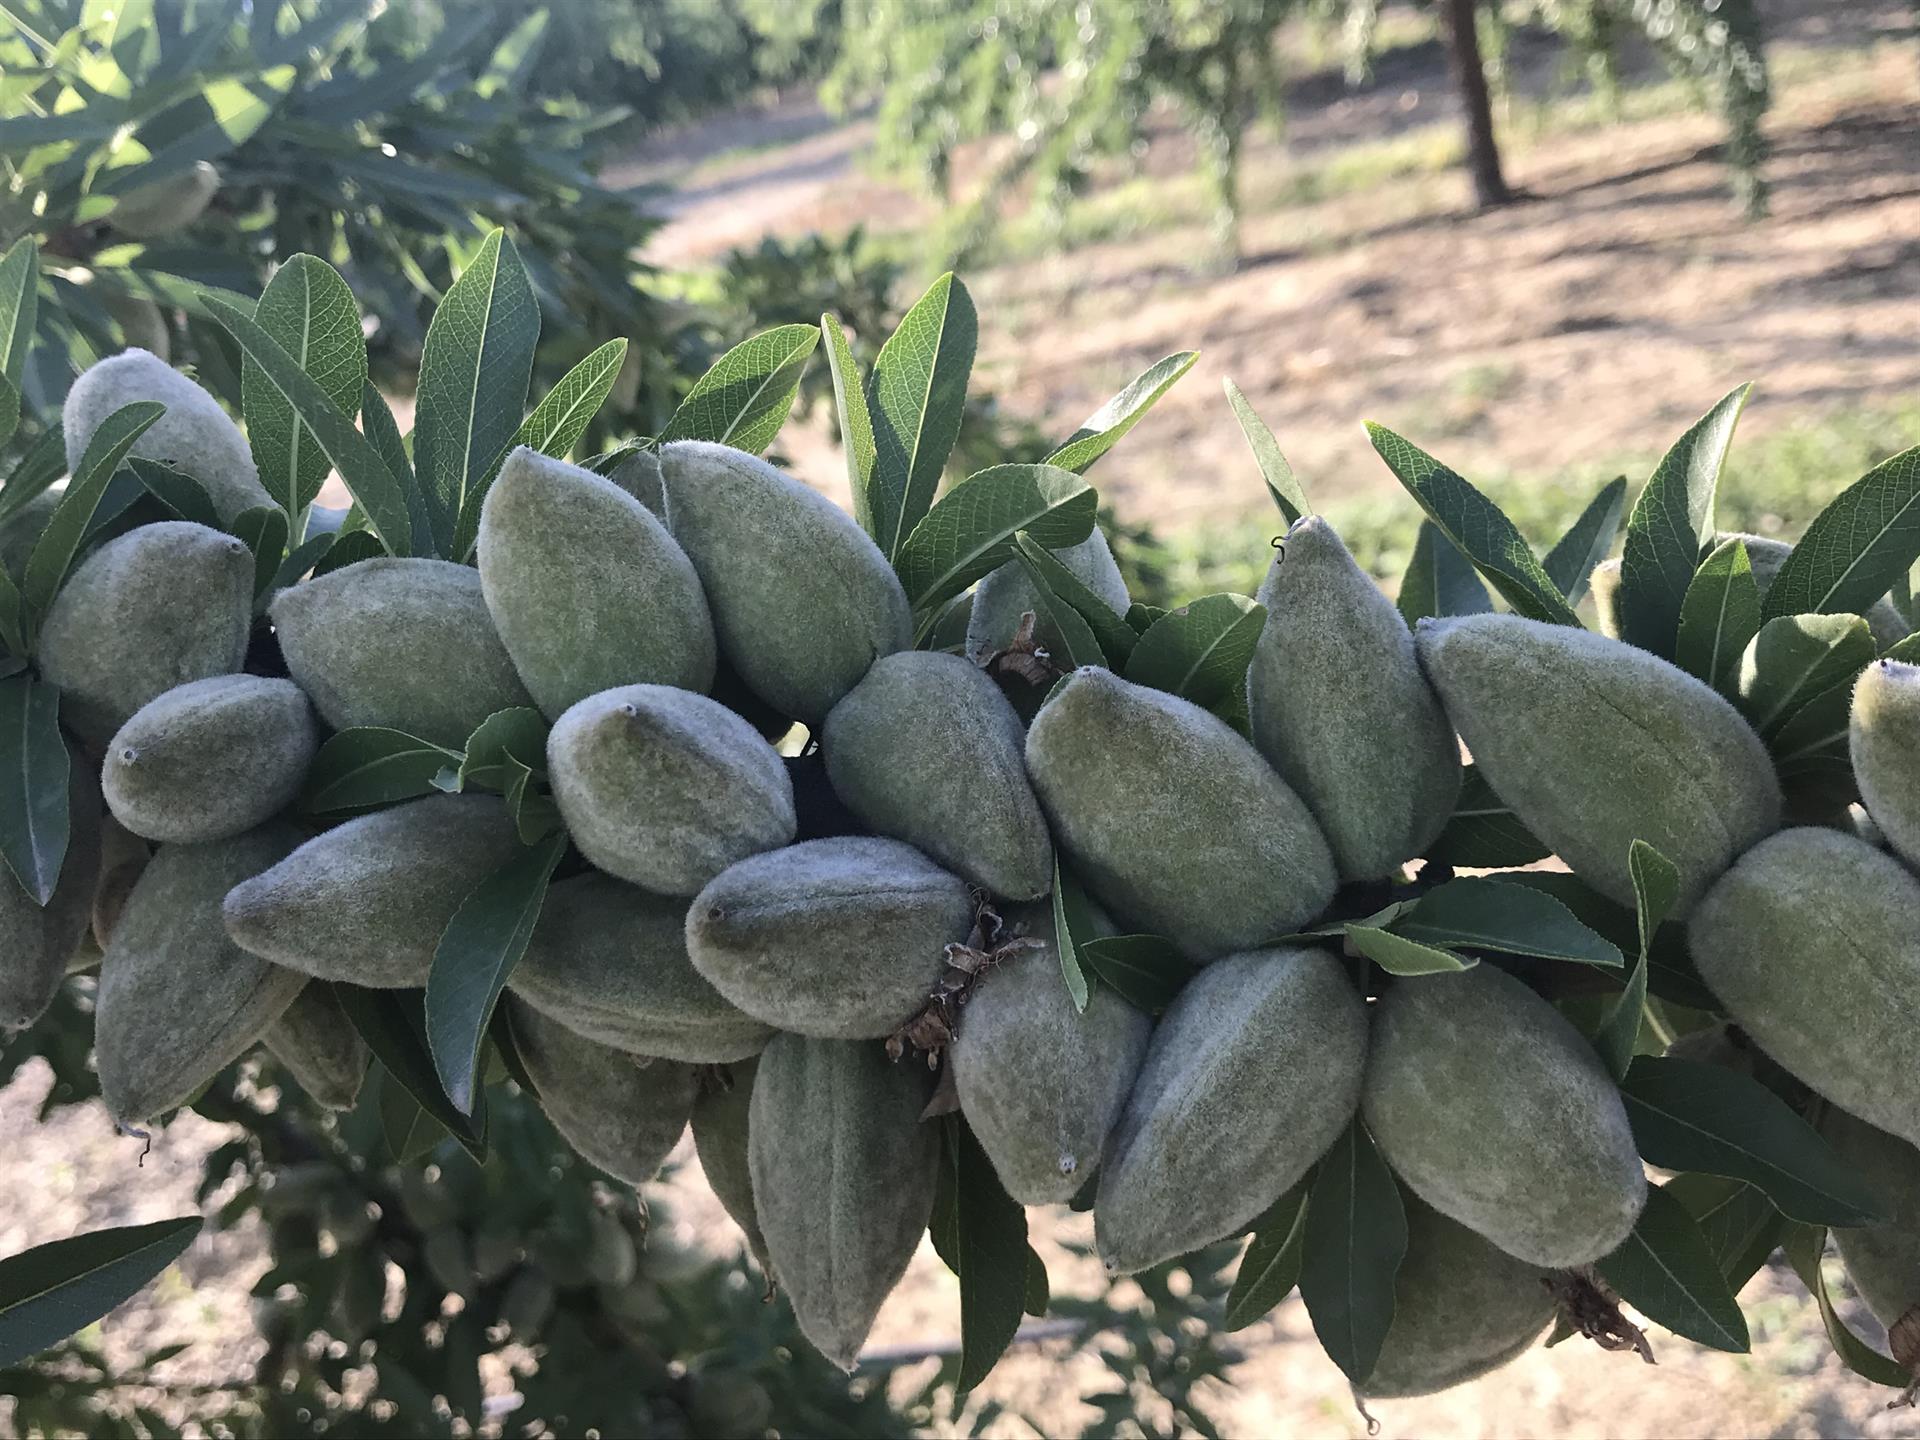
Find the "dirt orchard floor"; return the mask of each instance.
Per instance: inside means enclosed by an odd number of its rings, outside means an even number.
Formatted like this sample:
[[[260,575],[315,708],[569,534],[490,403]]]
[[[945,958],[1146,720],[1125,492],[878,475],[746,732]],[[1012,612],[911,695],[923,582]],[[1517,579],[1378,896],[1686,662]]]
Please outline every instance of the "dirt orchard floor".
[[[1508,144],[1508,178],[1531,198],[1491,214],[1471,214],[1458,170],[1426,168],[1311,204],[1262,204],[1308,166],[1388,132],[1450,144],[1451,107],[1436,49],[1416,46],[1355,93],[1320,75],[1294,87],[1287,148],[1258,131],[1247,145],[1241,266],[1224,277],[1189,268],[1207,242],[1194,224],[968,273],[983,318],[978,378],[1011,411],[1063,436],[1133,374],[1170,351],[1199,348],[1200,364],[1101,467],[1095,481],[1124,518],[1177,526],[1256,514],[1267,504],[1219,387],[1231,375],[1272,427],[1318,501],[1394,488],[1359,427],[1365,417],[1401,430],[1466,473],[1539,472],[1655,455],[1724,392],[1746,378],[1760,381],[1743,425],[1751,433],[1850,408],[1910,400],[1920,389],[1912,299],[1920,289],[1920,52],[1909,7],[1886,0],[1779,0],[1767,6],[1781,81],[1769,120],[1773,216],[1750,226],[1733,217],[1715,116],[1690,112]],[[765,235],[925,223],[925,202],[857,168],[867,123],[833,126],[803,101],[789,101],[755,129],[738,118],[720,139],[763,145],[745,156],[704,161],[698,138],[672,137],[644,153],[628,178],[693,168],[652,253],[665,264],[697,263]],[[845,500],[837,443],[825,426],[782,437],[801,474]],[[1189,145],[1170,120],[1141,166],[1148,177],[1179,174]],[[1521,49],[1517,90],[1553,89],[1552,64]]]

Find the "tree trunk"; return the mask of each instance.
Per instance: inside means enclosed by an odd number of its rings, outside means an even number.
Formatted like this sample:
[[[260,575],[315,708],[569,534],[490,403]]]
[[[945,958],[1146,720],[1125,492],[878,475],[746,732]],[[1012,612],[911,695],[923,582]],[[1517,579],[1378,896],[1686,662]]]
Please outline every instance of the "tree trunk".
[[[1441,0],[1439,10],[1450,67],[1466,112],[1468,149],[1467,164],[1478,206],[1484,209],[1508,203],[1512,197],[1502,174],[1487,83],[1482,61],[1476,22],[1476,0]]]

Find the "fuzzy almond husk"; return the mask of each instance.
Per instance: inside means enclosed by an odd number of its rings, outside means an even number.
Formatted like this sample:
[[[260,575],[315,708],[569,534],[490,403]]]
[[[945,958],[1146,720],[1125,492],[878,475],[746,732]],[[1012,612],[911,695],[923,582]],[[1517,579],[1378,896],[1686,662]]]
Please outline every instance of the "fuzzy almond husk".
[[[1434,1394],[1488,1374],[1531,1348],[1555,1314],[1555,1300],[1546,1283],[1550,1271],[1506,1254],[1467,1227],[1453,1221],[1403,1190],[1409,1246],[1395,1282],[1395,1309],[1374,1370],[1357,1388],[1365,1398],[1391,1399]]]
[[[912,612],[891,565],[861,527],[828,499],[754,455],[708,442],[678,441],[661,447],[661,461],[668,528],[692,560],[706,593],[722,653],[753,692],[780,712],[814,728],[878,658],[911,646]]]
[[[1372,1043],[1362,1094],[1362,1112],[1378,1149],[1400,1178],[1424,1201],[1519,1259],[1554,1269],[1586,1264],[1614,1251],[1632,1230],[1645,1203],[1646,1180],[1619,1092],[1589,1043],[1559,1012],[1520,981],[1486,962],[1465,972],[1398,979],[1375,1008]]]
[[[1093,986],[1085,1013],[1077,1011],[1061,972],[1050,903],[1015,910],[1008,918],[1012,929],[1042,942],[1041,948],[1017,955],[981,976],[963,1010],[959,1032],[947,1052],[963,1114],[1009,1195],[1024,1205],[1066,1203],[1082,1190],[1103,1160],[1107,1138],[1118,1122],[1147,1053],[1154,1022],[1105,985]]]
[[[370,1051],[327,982],[308,981],[285,1012],[262,1036],[263,1047],[280,1063],[314,1102],[330,1110],[343,1111],[353,1109],[370,1062]]]
[[[37,657],[42,677],[62,690],[62,721],[92,745],[104,745],[141,707],[180,684],[239,671],[245,658],[252,613],[254,560],[246,545],[235,537],[189,521],[145,524],[101,546],[70,573],[50,606],[39,639]]]
[[[1891,1330],[1905,1318],[1920,1314],[1920,1149],[1861,1120],[1838,1107],[1829,1104],[1818,1125],[1822,1135],[1872,1190],[1887,1218],[1856,1228],[1835,1227],[1831,1232],[1850,1278],[1876,1319]]]
[[[837,796],[875,832],[912,844],[952,871],[993,894],[1017,901],[1037,899],[1052,890],[1053,852],[1045,817],[1026,773],[1023,724],[997,684],[974,663],[953,654],[912,651],[881,658],[828,715],[821,741],[828,775]]]
[[[1731,1016],[1763,1051],[1831,1102],[1911,1143],[1920,1143],[1920,1093],[1912,1082],[1915,1037],[1920,1032],[1920,881],[1894,858],[1837,829],[1804,827],[1780,831],[1745,854],[1699,904],[1687,927],[1688,947],[1700,974]]]
[[[586,874],[556,883],[549,890],[527,948],[507,983],[524,1004],[595,1042],[628,1052],[683,1062],[715,1064],[743,1060],[763,1049],[774,1030],[730,1005],[693,966],[687,952],[684,901],[654,895],[606,875]]]
[[[886,1036],[921,1010],[946,968],[945,946],[967,939],[976,910],[966,884],[902,842],[864,836],[809,841],[747,859],[723,872],[696,897],[686,915],[688,950],[694,965],[735,1007],[778,1029],[828,1039],[871,1039]]]
[[[200,843],[227,838],[257,826],[286,808],[296,797],[319,743],[318,725],[304,693],[289,680],[240,674],[210,677],[170,689],[137,711],[109,742],[102,777],[105,800],[117,820],[132,832],[155,842]]]
[[[524,684],[550,720],[590,695],[627,684],[655,684],[705,692],[714,679],[716,644],[705,596],[691,562],[658,519],[627,491],[589,471],[522,446],[510,453],[484,500],[478,529],[477,562],[486,604]]]
[[[1853,767],[1866,811],[1883,840],[1913,868],[1920,871],[1920,667],[1884,659],[1864,670],[1854,688],[1850,723],[1850,748]]]
[[[551,730],[546,748],[554,795],[574,843],[597,868],[660,894],[691,897],[729,865],[791,842],[797,826],[792,785],[781,755],[743,719],[713,699],[663,685],[631,685],[593,695],[568,709]]]
[[[697,1074],[692,1066],[631,1055],[584,1038],[515,1000],[510,1003],[514,1042],[545,1114],[576,1153],[613,1176],[635,1186],[651,1181],[683,1134],[697,1094]]]
[[[202,845],[169,845],[159,849],[132,890],[102,960],[95,1015],[95,1049],[102,1094],[110,1113],[123,1125],[136,1124],[188,1103],[220,1071],[254,1045],[285,1012],[306,984],[306,977],[239,949],[218,923],[222,900],[231,888],[274,864],[298,843],[298,831],[278,821],[237,837]]]
[[[753,1259],[770,1278],[772,1271],[758,1217],[752,1187],[749,1147],[751,1100],[758,1061],[751,1059],[728,1066],[723,1082],[704,1089],[692,1112],[691,1127],[700,1166],[716,1198],[741,1230]]]
[[[375,556],[279,591],[269,608],[289,671],[331,727],[379,726],[395,728],[453,749],[463,749],[474,728],[496,711],[533,704],[488,612],[479,575],[473,568],[436,559]]]
[[[1109,1273],[1132,1273],[1192,1251],[1244,1228],[1294,1185],[1348,1127],[1358,1102],[1368,1046],[1366,1009],[1334,955],[1305,947],[1281,946],[1231,955],[1208,966],[1187,984],[1161,1018],[1121,1118],[1107,1142],[1095,1207],[1096,1243]]]
[[[211,393],[147,349],[131,348],[91,365],[70,386],[63,408],[63,428],[69,472],[77,467],[99,426],[115,412],[133,403],[151,401],[166,405],[166,411],[134,443],[129,455],[171,465],[201,483],[222,523],[230,523],[246,509],[272,506],[275,502],[259,480],[257,466],[245,436]]]
[[[1737,538],[1745,542],[1757,591],[1762,600],[1795,547],[1785,541],[1742,532],[1718,532],[1713,541],[1715,548]],[[1615,558],[1603,562],[1595,569],[1590,586],[1595,599],[1601,633],[1616,639],[1622,636],[1619,594],[1623,576],[1621,559]],[[1890,599],[1883,598],[1870,607],[1865,616],[1877,646],[1884,650],[1906,636],[1910,629]]]
[[[1061,639],[1039,600],[1034,581],[1024,565],[1015,560],[986,575],[975,590],[966,631],[965,656],[978,663],[1009,646],[1026,612],[1036,613],[1035,644],[1056,653]],[[1053,555],[1118,616],[1125,616],[1130,604],[1127,588],[1104,533],[1097,526],[1085,541],[1053,551]]]
[[[69,753],[69,837],[66,853],[47,904],[43,908],[10,871],[0,866],[0,1033],[31,1025],[47,1011],[69,970],[69,960],[87,932],[102,863],[102,814],[98,786],[84,757]]]
[[[1647,651],[1589,632],[1501,613],[1419,622],[1418,645],[1422,664],[1485,780],[1523,823],[1589,884],[1622,906],[1636,903],[1627,861],[1633,839],[1655,845],[1680,871],[1680,891],[1674,914],[1681,917],[1735,858],[1780,825],[1781,789],[1765,746],[1738,711],[1711,687]]]
[[[460,904],[520,849],[512,818],[498,797],[473,793],[431,796],[350,820],[309,840],[280,862],[234,885],[221,910],[227,932],[244,950],[314,978],[378,988],[424,987],[443,931]]]
[[[1332,900],[1337,879],[1331,851],[1306,805],[1249,742],[1216,716],[1176,696],[1129,682],[1100,667],[1075,670],[1054,692],[1028,730],[1027,768],[1052,826],[1056,843],[1095,896],[1116,914],[1175,942],[1190,958],[1203,963],[1293,931],[1318,916]]]
[[[1393,877],[1405,862],[1423,853],[1449,821],[1461,786],[1459,740],[1420,669],[1413,637],[1397,608],[1354,560],[1336,531],[1320,516],[1307,516],[1292,526],[1257,596],[1268,612],[1248,672],[1249,720],[1254,744],[1313,812],[1345,882]]]
[[[890,1063],[880,1045],[782,1034],[764,1052],[754,1077],[748,1138],[752,1193],[771,1263],[805,1337],[828,1359],[851,1372],[881,1306],[907,1268],[931,1217],[941,1152],[939,1128],[920,1119],[931,1088],[924,1068]]]

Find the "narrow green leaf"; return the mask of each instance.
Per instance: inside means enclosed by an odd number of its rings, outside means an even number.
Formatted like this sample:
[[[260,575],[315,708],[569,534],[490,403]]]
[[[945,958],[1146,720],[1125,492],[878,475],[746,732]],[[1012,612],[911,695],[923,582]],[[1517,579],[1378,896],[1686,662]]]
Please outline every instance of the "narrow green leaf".
[[[1374,447],[1437,528],[1455,545],[1516,612],[1533,619],[1578,627],[1580,622],[1510,519],[1488,498],[1459,475],[1390,430],[1369,422],[1367,428]]]
[[[230,530],[250,547],[255,557],[255,596],[257,609],[273,594],[280,571],[287,558],[288,517],[279,507],[251,507],[237,515]]]
[[[1162,1013],[1199,969],[1169,941],[1157,935],[1135,934],[1081,940],[1076,947],[1082,967],[1138,1009],[1154,1017]]]
[[[1552,853],[1490,788],[1473,764],[1464,767],[1462,786],[1451,818],[1439,837],[1427,849],[1425,857],[1438,863],[1467,868],[1493,868],[1533,864]]]
[[[21,587],[21,599],[30,633],[37,634],[38,626],[73,561],[104,492],[137,439],[164,413],[165,406],[154,402],[138,402],[120,409],[100,423],[27,561]]]
[[[1673,660],[1678,666],[1728,696],[1736,695],[1741,658],[1761,626],[1760,595],[1745,542],[1737,536],[1714,549],[1698,568],[1681,603]]]
[[[694,385],[661,431],[659,441],[704,440],[759,454],[771,444],[788,418],[808,362],[821,337],[814,326],[783,325],[749,338],[725,353]]]
[[[1392,975],[1409,976],[1455,973],[1472,968],[1479,963],[1477,959],[1456,954],[1451,951],[1406,937],[1389,930],[1359,923],[1350,923],[1344,927],[1345,937],[1352,948]]]
[[[974,596],[970,591],[954,598],[935,613],[923,640],[919,642],[920,648],[955,654],[964,654],[967,633],[970,625]]]
[[[960,1284],[962,1348],[955,1392],[966,1394],[985,1379],[1016,1334],[1028,1297],[1027,1224],[1023,1208],[1006,1194],[986,1154],[961,1117],[948,1119],[955,1200],[951,1264]]]
[[[547,456],[563,459],[569,456],[608,397],[625,361],[628,341],[618,338],[599,347],[571,368],[538,404],[506,446],[506,454],[523,444]],[[495,472],[504,461],[504,454],[492,465]]]
[[[1664,456],[1638,498],[1628,521],[1619,601],[1623,638],[1666,659],[1673,655],[1684,600],[1700,559],[1714,541],[1717,486],[1739,417],[1752,389],[1749,383],[1734,389],[1688,430]]]
[[[329,264],[310,254],[297,254],[278,268],[254,310],[254,319],[344,415],[352,415],[368,382],[367,350],[358,307],[344,280]],[[263,485],[287,515],[290,526],[297,525],[322,486],[331,467],[326,454],[287,396],[271,381],[253,356],[242,359],[242,406],[250,445]]]
[[[1310,503],[1270,429],[1258,416],[1238,386],[1229,378],[1222,381],[1227,400],[1249,444],[1274,504],[1289,526],[1312,511]]]
[[[307,426],[367,517],[368,526],[389,554],[409,554],[412,525],[405,490],[370,443],[319,386],[253,318],[238,307],[212,297],[206,305],[275,389],[279,390]]]
[[[1485,877],[1462,877],[1430,890],[1390,926],[1394,934],[1440,948],[1462,948],[1568,961],[1617,970],[1624,968],[1624,957],[1614,943],[1581,922],[1568,908],[1546,892]]]
[[[1175,694],[1205,708],[1212,709],[1245,684],[1245,676],[1266,619],[1266,608],[1242,595],[1223,593],[1199,598],[1166,614],[1140,636],[1126,664],[1126,679]]]
[[[66,468],[64,431],[58,422],[48,426],[29,447],[0,489],[0,525],[7,523],[61,478]]]
[[[16,435],[21,415],[21,398],[19,390],[0,373],[0,451],[4,451]]]
[[[276,592],[299,581],[329,554],[338,537],[336,533],[324,532],[310,537],[300,545],[288,552],[276,570],[266,590],[256,597],[256,608],[261,611]]]
[[[538,1088],[528,1071],[521,1053],[521,1049],[513,1028],[511,1007],[496,1007],[488,1030],[494,1047],[509,1077],[528,1095],[537,1096]]]
[[[950,272],[941,276],[904,316],[875,359],[868,395],[875,452],[869,492],[877,544],[892,559],[899,563],[918,524],[929,514],[946,464],[959,433],[977,341],[977,315],[966,286]]]
[[[330,537],[332,543],[312,567],[313,579],[363,560],[379,557],[385,551],[378,537],[367,529],[341,530]]]
[[[1635,911],[1602,896],[1571,873],[1532,870],[1508,872],[1497,877],[1501,882],[1544,891],[1566,906],[1583,924],[1606,937],[1625,954],[1637,955],[1640,947],[1640,921]],[[1700,980],[1686,949],[1683,924],[1669,923],[1658,928],[1648,960],[1647,988],[1650,993],[1674,1004],[1702,1010],[1718,1010],[1719,1002]]]
[[[363,1102],[370,1095],[378,1107],[383,1137],[394,1160],[403,1165],[411,1164],[429,1154],[449,1132],[420,1103],[409,1088],[376,1062],[362,1090]]]
[[[540,330],[540,311],[518,251],[503,230],[494,230],[446,294],[429,325],[422,352],[416,399],[414,462],[438,554],[445,558],[460,559],[457,530],[469,503],[476,507],[492,477],[488,467],[497,464],[525,412],[526,396]]]
[[[139,1291],[182,1255],[204,1226],[200,1216],[188,1216],[151,1223],[100,1230],[51,1242],[0,1260],[0,1367],[10,1367],[54,1345],[100,1319]]]
[[[1254,1224],[1252,1237],[1242,1257],[1226,1302],[1224,1328],[1229,1332],[1241,1330],[1269,1314],[1298,1284],[1303,1259],[1310,1180],[1302,1180],[1272,1205]]]
[[[1650,1320],[1707,1348],[1743,1354],[1751,1348],[1748,1328],[1736,1300],[1700,1228],[1681,1201],[1667,1194],[1662,1186],[1649,1186],[1646,1206],[1633,1232],[1618,1250],[1596,1262],[1595,1268],[1608,1285]]]
[[[1832,1302],[1823,1263],[1828,1231],[1822,1226],[1795,1224],[1788,1229],[1782,1248],[1792,1268],[1815,1299],[1830,1345],[1851,1371],[1874,1383],[1906,1391],[1915,1383],[1915,1377],[1895,1361],[1873,1348],[1848,1327]]]
[[[39,261],[35,236],[28,234],[15,241],[0,261],[0,374],[17,390],[23,386],[26,360],[36,332],[39,274]]]
[[[834,316],[822,314],[821,327],[833,387],[840,435],[856,520],[869,535],[879,539],[870,490],[876,455],[876,444],[865,384],[843,328]]]
[[[463,762],[460,754],[399,730],[380,727],[351,727],[330,737],[320,748],[310,768],[299,807],[308,814],[349,814],[378,808],[433,792],[433,777],[448,766],[457,767]]]
[[[1095,932],[1085,899],[1077,882],[1063,872],[1056,852],[1054,864],[1052,905],[1058,955],[1063,977],[1077,1012],[1084,1013],[1090,998],[1089,983],[1078,956],[1078,945],[1081,938],[1094,938]]]
[[[1775,752],[1790,725],[1803,741],[1809,727],[1816,731],[1847,728],[1845,714],[1854,680],[1877,653],[1866,620],[1851,614],[1784,615],[1763,624],[1742,655],[1739,665],[1737,703],[1752,725]],[[1818,707],[1803,722],[1802,715],[1811,707]]]
[[[1117,669],[1123,666],[1139,638],[1132,628],[1051,551],[1040,545],[1023,530],[1014,537],[1021,559],[1038,589],[1064,602],[1083,622],[1097,644],[1099,654],[1107,665]]]
[[[451,918],[434,954],[425,994],[426,1034],[435,1067],[448,1097],[463,1114],[472,1114],[480,1087],[479,1058],[492,1013],[507,978],[524,953],[541,910],[551,877],[568,844],[563,831],[511,858],[478,886]]]
[[[1768,589],[1763,612],[1767,619],[1810,613],[1864,613],[1908,575],[1920,553],[1920,446],[1891,457],[1840,494],[1813,520]]]
[[[397,482],[407,491],[413,491],[416,482],[411,456],[386,398],[369,382],[362,390],[360,409],[367,439]]]
[[[1309,1194],[1299,1286],[1322,1349],[1356,1385],[1364,1382],[1374,1369],[1396,1308],[1395,1282],[1409,1242],[1405,1213],[1396,1180],[1377,1150],[1358,1115],[1320,1163]]]
[[[522,844],[535,845],[560,828],[562,823],[557,804],[552,796],[535,788],[535,771],[514,755],[508,754],[502,758],[501,769],[506,778],[501,790],[504,802],[515,823],[517,834]]]
[[[1805,1120],[1757,1080],[1723,1067],[1670,1058],[1636,1057],[1620,1087],[1640,1153],[1649,1163],[1667,1170],[1702,1172],[1748,1182],[1760,1188],[1778,1209],[1796,1221],[1854,1227],[1885,1217],[1867,1185]]]
[[[348,1017],[390,1079],[397,1081],[427,1115],[446,1129],[477,1160],[484,1162],[487,1154],[487,1128],[484,1093],[477,1097],[472,1117],[455,1108],[443,1090],[426,1037],[424,990],[374,989],[335,983],[335,993]]]
[[[40,906],[45,906],[53,893],[67,853],[70,833],[70,757],[58,725],[59,691],[25,672],[0,679],[0,854],[23,889]]]
[[[1125,437],[1163,395],[1190,370],[1198,358],[1198,351],[1183,351],[1163,358],[1131,381],[1089,417],[1048,458],[1048,463],[1081,475]]]
[[[1035,1318],[1044,1318],[1051,1305],[1051,1287],[1045,1264],[1029,1243],[1026,1247],[1024,1310],[1026,1314]]]
[[[1415,547],[1395,602],[1410,628],[1423,618],[1487,613],[1493,610],[1493,600],[1470,561],[1436,524],[1423,518],[1416,537]]]
[[[921,519],[895,556],[895,567],[915,611],[924,611],[949,599],[1017,555],[1015,536],[1024,529],[1045,549],[1062,549],[1086,540],[1094,528],[1098,495],[1082,478],[1047,465],[1008,464],[978,471],[956,485]]]
[[[216,529],[223,529],[216,510],[203,484],[195,477],[161,462],[130,456],[125,462],[142,486],[180,519]]]
[[[1677,1174],[1665,1187],[1668,1194],[1682,1203],[1695,1220],[1731,1290],[1736,1296],[1777,1247],[1789,1223],[1756,1186],[1718,1176],[1698,1173]]]
[[[1595,1044],[1610,1073],[1618,1080],[1627,1075],[1641,1028],[1647,990],[1649,964],[1657,933],[1678,900],[1680,879],[1678,869],[1656,847],[1637,838],[1630,844],[1629,869],[1635,892],[1639,953],[1624,990],[1603,1013]]]
[[[1619,532],[1627,488],[1626,478],[1622,475],[1605,485],[1543,560],[1542,565],[1569,605],[1577,605],[1585,593],[1593,570],[1608,554]]]
[[[516,760],[533,774],[544,776],[546,772],[546,740],[550,727],[539,710],[529,707],[513,707],[490,714],[470,735],[458,773],[463,786],[470,783],[497,790],[506,788],[508,760]]]
[[[1142,634],[1160,619],[1170,612],[1165,608],[1134,602],[1129,607],[1124,617],[1129,626],[1138,634]]]
[[[420,483],[413,469],[413,458],[399,432],[399,425],[384,396],[369,383],[361,392],[361,424],[367,433],[367,442],[397,483],[407,502],[407,512],[415,555],[432,555],[434,551],[434,528],[426,516],[426,495],[420,494]]]

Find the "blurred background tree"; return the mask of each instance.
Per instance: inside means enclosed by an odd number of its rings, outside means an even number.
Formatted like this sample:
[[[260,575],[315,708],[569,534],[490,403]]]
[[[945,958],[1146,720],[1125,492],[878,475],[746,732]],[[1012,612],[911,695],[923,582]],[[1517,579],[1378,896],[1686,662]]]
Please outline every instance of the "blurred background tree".
[[[1353,77],[1366,73],[1380,0],[933,0],[908,6],[880,0],[744,0],[755,23],[774,33],[805,34],[810,55],[838,25],[837,57],[826,75],[822,94],[843,112],[867,104],[875,109],[877,164],[919,177],[945,204],[961,206],[947,224],[938,264],[963,265],[977,253],[1010,186],[1024,178],[1039,205],[1059,212],[1083,186],[1094,160],[1139,152],[1155,102],[1170,102],[1193,141],[1212,203],[1213,262],[1230,267],[1239,256],[1241,138],[1251,123],[1284,124],[1284,57],[1275,36],[1284,22],[1300,16],[1339,30]],[[1491,48],[1496,69],[1508,25],[1534,22],[1564,37],[1603,79],[1614,75],[1622,32],[1643,33],[1679,72],[1703,83],[1725,115],[1738,201],[1749,216],[1765,213],[1763,116],[1768,96],[1756,0],[1533,0],[1512,10],[1474,0],[1421,0],[1433,6],[1449,51],[1468,129],[1467,163],[1480,206],[1506,202],[1483,43]],[[999,152],[963,198],[956,195],[953,161],[959,145],[1002,136]]]

